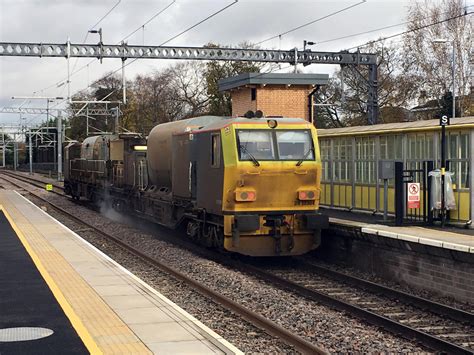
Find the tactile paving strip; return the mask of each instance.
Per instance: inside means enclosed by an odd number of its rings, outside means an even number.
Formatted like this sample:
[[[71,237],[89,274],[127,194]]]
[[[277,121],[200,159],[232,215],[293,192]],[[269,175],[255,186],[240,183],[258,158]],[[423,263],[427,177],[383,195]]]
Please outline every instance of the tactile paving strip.
[[[46,233],[60,237],[61,231],[56,223],[38,223],[25,217],[28,213],[28,209],[36,208],[23,203],[22,211],[17,210],[14,201],[19,195],[10,195],[6,199],[4,191],[0,202],[14,223],[13,227],[42,275],[68,317],[74,325],[88,349],[93,353],[118,353],[151,354],[150,350],[143,344],[133,332],[71,266],[57,250],[43,237],[41,233]]]

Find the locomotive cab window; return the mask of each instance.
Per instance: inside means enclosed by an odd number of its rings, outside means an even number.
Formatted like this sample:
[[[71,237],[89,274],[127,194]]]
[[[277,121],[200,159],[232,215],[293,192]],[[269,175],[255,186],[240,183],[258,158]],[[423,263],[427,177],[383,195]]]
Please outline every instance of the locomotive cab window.
[[[266,130],[241,130],[237,131],[239,159],[243,161],[248,161],[256,159],[259,160],[275,160],[274,138],[271,131]]]
[[[314,160],[314,152],[311,133],[307,130],[294,130],[292,131],[286,131],[276,132],[277,141],[278,145],[279,160]]]
[[[286,161],[315,161],[315,155],[312,137],[310,130],[237,130],[237,146],[239,154],[239,159],[242,161],[258,160],[267,161],[275,160]]]
[[[211,134],[211,167],[216,168],[220,167],[220,156],[221,148],[220,135],[215,133],[216,134]]]

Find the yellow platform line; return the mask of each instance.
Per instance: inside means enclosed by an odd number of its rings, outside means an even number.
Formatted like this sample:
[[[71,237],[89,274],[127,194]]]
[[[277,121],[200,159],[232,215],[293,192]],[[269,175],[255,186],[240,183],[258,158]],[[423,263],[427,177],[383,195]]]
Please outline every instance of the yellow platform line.
[[[5,210],[1,204],[0,209],[4,214],[33,261],[36,267],[45,281],[66,315],[70,321],[86,347],[91,354],[102,354],[102,352],[85,326],[65,297],[55,282],[42,263],[40,259],[33,249],[6,209]]]
[[[149,354],[150,350],[132,330],[85,279],[84,275],[91,276],[95,274],[94,270],[77,271],[73,264],[80,268],[87,263],[90,250],[80,247],[77,253],[80,260],[70,262],[68,258],[75,258],[76,253],[71,248],[79,247],[74,241],[72,232],[44,212],[25,198],[16,192],[0,191],[0,202],[8,212],[15,225],[27,242],[30,248],[41,262],[43,268],[53,280],[75,314],[80,320],[89,333],[101,353],[108,354],[130,353],[137,354]],[[55,244],[60,242],[59,247],[64,249],[64,243],[68,245],[67,250],[59,250]],[[91,262],[102,264],[100,258]]]

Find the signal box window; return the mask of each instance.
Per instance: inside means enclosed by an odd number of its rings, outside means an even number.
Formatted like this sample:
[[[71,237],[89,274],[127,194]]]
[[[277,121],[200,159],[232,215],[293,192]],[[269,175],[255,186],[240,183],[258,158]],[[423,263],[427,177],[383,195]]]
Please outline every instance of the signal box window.
[[[212,134],[211,137],[211,167],[216,168],[220,167],[220,154],[221,150],[220,135],[218,134]]]
[[[254,101],[256,100],[257,93],[256,88],[251,88],[251,100]]]

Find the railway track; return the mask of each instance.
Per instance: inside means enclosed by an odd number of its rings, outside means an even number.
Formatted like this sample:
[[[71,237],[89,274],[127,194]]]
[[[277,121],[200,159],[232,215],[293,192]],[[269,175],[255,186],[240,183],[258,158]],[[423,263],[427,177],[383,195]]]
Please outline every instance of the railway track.
[[[305,262],[295,261],[283,267],[273,265],[269,267],[252,266],[252,271],[256,276],[307,298],[353,315],[370,323],[410,340],[414,340],[434,350],[457,354],[474,354],[474,314],[376,284]]]
[[[126,242],[86,222],[67,211],[63,208],[54,204],[38,194],[11,180],[3,175],[0,179],[4,179],[8,183],[26,191],[33,196],[75,222],[95,232],[110,241],[114,243],[131,254],[139,258],[145,262],[161,270],[192,288],[202,295],[243,318],[258,328],[263,330],[269,334],[278,338],[287,344],[292,346],[303,353],[320,354],[328,354],[324,349],[310,342],[280,326],[274,322],[246,308],[232,300],[218,293],[156,259],[151,257],[142,251],[137,249]]]
[[[474,353],[474,314],[438,303],[329,269],[296,259],[282,266],[281,264],[262,265],[229,258],[228,255],[220,255],[206,251],[198,251],[207,257],[226,265],[257,277],[267,282],[311,300],[350,314],[369,323],[380,327],[406,339],[416,341],[425,346],[434,350],[452,353],[469,354]]]
[[[25,182],[29,183],[37,187],[44,188],[47,182],[43,180],[39,179],[26,175],[21,174],[6,170],[2,170],[1,173],[19,180]],[[60,185],[56,183],[57,184],[52,184],[54,189],[52,191],[57,194],[63,195],[63,193],[59,193],[57,190],[61,191],[65,191],[64,190],[63,186]]]

